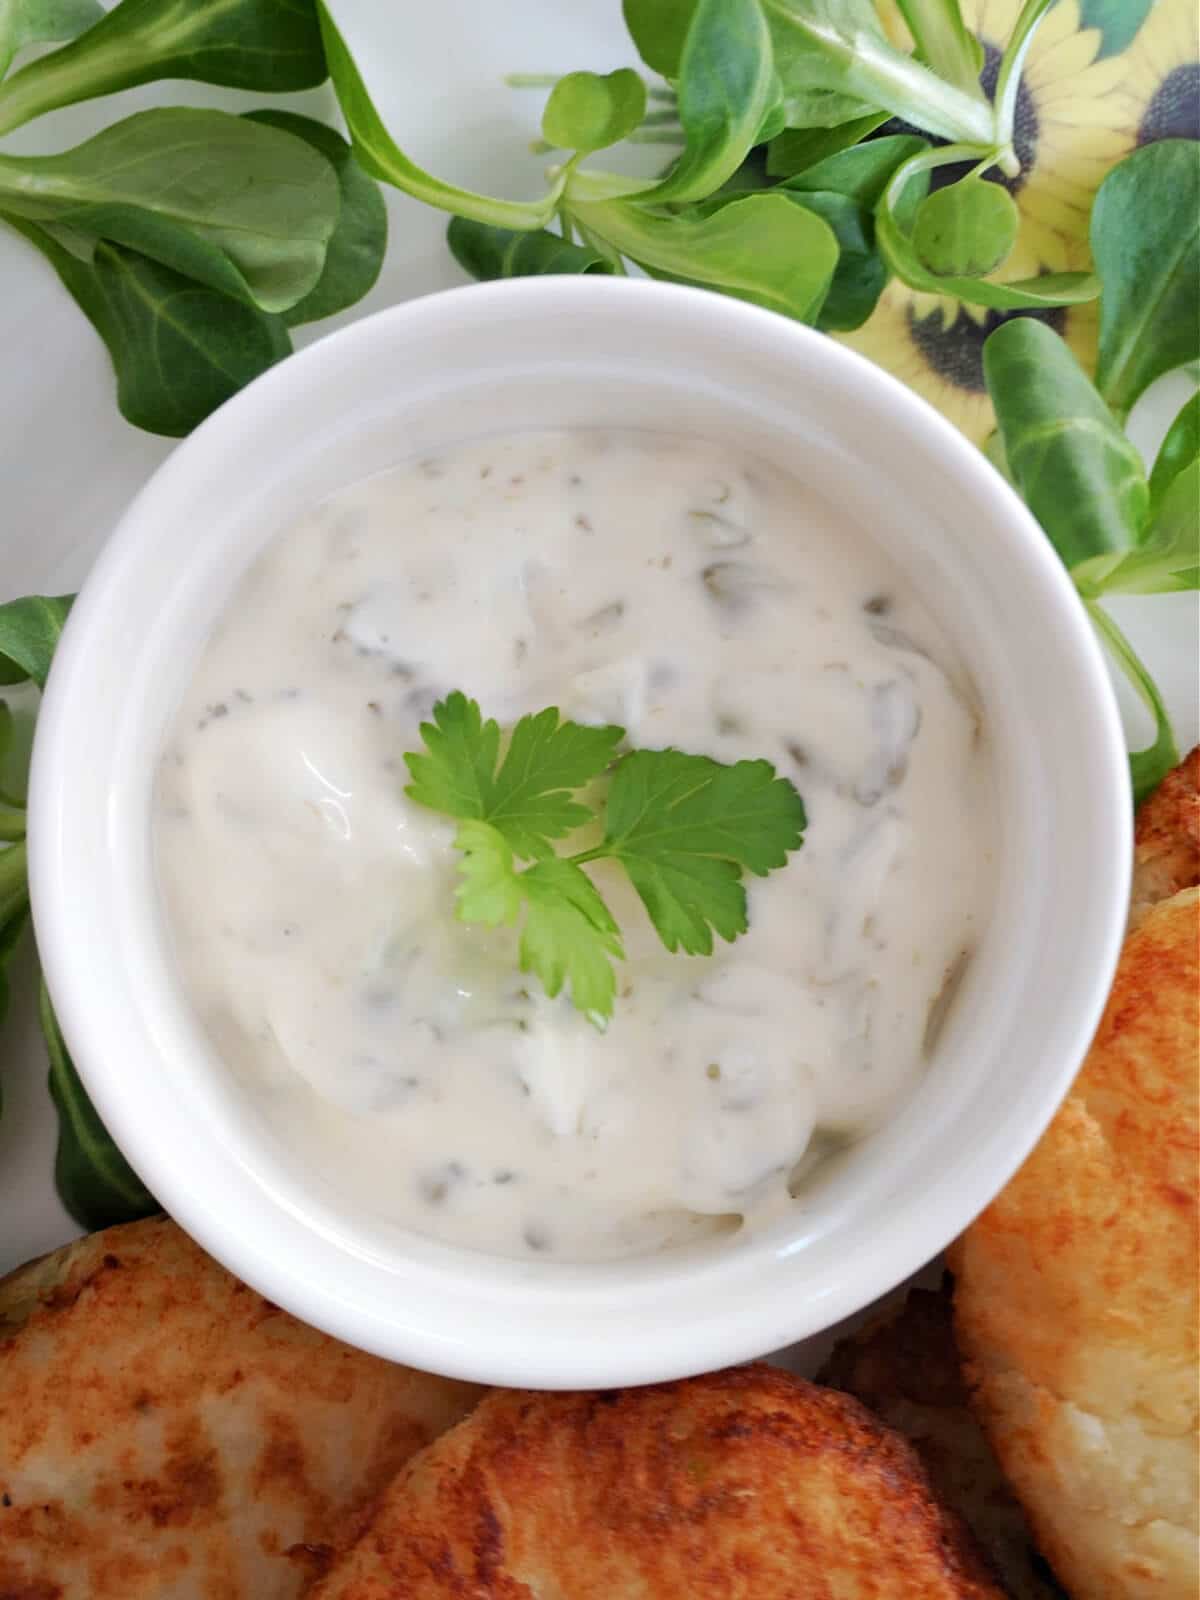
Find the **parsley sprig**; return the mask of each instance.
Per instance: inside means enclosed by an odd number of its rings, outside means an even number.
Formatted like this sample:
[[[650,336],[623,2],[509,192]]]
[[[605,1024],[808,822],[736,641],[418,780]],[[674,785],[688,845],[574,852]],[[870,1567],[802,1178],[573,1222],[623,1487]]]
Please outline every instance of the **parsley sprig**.
[[[626,730],[614,725],[591,727],[561,718],[555,706],[519,719],[501,756],[502,733],[496,720],[484,718],[478,703],[457,690],[438,703],[420,730],[426,750],[405,755],[412,781],[405,791],[417,803],[461,819],[454,845],[462,854],[456,913],[463,922],[514,927],[524,912],[519,951],[521,970],[537,975],[552,998],[568,983],[572,1002],[601,1028],[611,1019],[616,987],[614,963],[625,955],[619,927],[584,866],[611,859],[624,869],[667,950],[710,955],[715,933],[729,942],[748,929],[744,871],[765,877],[801,845],[806,818],[799,792],[765,760],[743,760],[731,765],[672,749],[616,752]],[[570,856],[558,855],[554,844],[588,823],[603,823],[601,841]],[[601,809],[578,798],[578,792],[608,774]]]

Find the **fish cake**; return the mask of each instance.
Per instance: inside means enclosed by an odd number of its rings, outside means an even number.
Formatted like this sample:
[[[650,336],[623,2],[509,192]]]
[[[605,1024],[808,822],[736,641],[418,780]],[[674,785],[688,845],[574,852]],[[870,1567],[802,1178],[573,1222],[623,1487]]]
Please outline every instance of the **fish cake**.
[[[913,1444],[942,1503],[962,1517],[1012,1600],[1065,1600],[1037,1547],[1025,1516],[969,1404],[952,1326],[951,1286],[948,1275],[939,1290],[911,1288],[902,1304],[890,1306],[860,1330],[838,1342],[817,1378],[854,1396]]]
[[[1150,907],[1127,938],[1105,1015],[1072,1091],[1027,1163],[950,1252],[956,1279],[955,1326],[975,1408],[1034,1528],[1039,1545],[1074,1600],[1192,1600],[1200,1591],[1197,1332],[1198,1068],[1200,1061],[1200,891],[1190,887]]]
[[[914,1452],[853,1400],[761,1364],[668,1384],[598,1393],[492,1392],[469,1418],[415,1459],[383,1497],[370,1528],[314,1590],[310,1600],[686,1600],[1003,1600],[959,1525],[938,1506]]]
[[[413,1454],[468,1411],[481,1391],[370,1357],[298,1322],[236,1280],[164,1217],[104,1230],[26,1266],[0,1282],[0,1596],[31,1600],[296,1600],[370,1499]]]
[[[1200,745],[1171,772],[1138,810],[1135,829],[1132,905],[1134,923],[1153,905],[1187,887],[1200,885]]]

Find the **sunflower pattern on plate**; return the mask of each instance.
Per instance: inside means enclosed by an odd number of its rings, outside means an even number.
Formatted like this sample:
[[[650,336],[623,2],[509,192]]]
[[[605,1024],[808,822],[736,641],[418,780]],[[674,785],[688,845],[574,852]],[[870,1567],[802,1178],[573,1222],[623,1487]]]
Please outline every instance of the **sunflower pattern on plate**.
[[[1042,21],[1030,50],[1018,97],[1013,135],[1022,171],[1005,182],[1021,210],[1021,236],[998,276],[1012,278],[1090,267],[1088,221],[1093,195],[1109,169],[1138,145],[1169,137],[1200,138],[1200,7],[1192,0],[1059,0]],[[949,417],[970,438],[981,444],[994,428],[994,414],[983,381],[982,348],[988,334],[1011,315],[1036,315],[1060,332],[1088,370],[1095,364],[1097,304],[1008,314],[913,290],[893,279],[865,326],[839,337],[897,375]],[[1001,53],[1022,8],[1022,0],[962,0],[962,13],[984,48],[983,84],[993,89]],[[966,168],[949,167],[934,175],[934,183],[959,177]],[[890,32],[903,26],[881,6]]]

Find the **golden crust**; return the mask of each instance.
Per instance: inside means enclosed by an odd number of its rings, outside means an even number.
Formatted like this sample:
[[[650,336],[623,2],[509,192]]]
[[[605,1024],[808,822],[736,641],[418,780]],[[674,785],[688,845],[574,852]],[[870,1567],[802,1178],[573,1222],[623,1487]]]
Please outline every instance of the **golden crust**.
[[[817,1379],[852,1395],[912,1443],[942,1504],[963,1518],[1012,1600],[1062,1600],[1062,1594],[1037,1550],[1029,1525],[970,1406],[952,1330],[951,1287],[947,1276],[940,1290],[912,1289],[904,1299],[837,1344]]]
[[[1192,887],[1149,909],[1127,940],[1106,1011],[1084,1067],[1050,1128],[1019,1174],[954,1247],[956,1330],[975,1404],[1005,1470],[1022,1500],[1043,1550],[1075,1600],[1177,1600],[1200,1593],[1197,1529],[1197,1223],[1199,1142],[1197,1114],[1200,894]]]
[[[319,1570],[364,1503],[420,1448],[467,1412],[479,1391],[378,1361],[306,1327],[233,1279],[165,1218],[105,1230],[31,1264],[0,1282],[0,1600],[293,1600]]]
[[[1135,833],[1132,915],[1136,923],[1154,903],[1200,883],[1200,745],[1170,774],[1138,810]]]
[[[469,1418],[416,1459],[383,1498],[368,1532],[313,1592],[311,1600],[560,1600],[615,1600],[619,1595],[654,1600],[796,1600],[835,1595],[841,1600],[1002,1600],[954,1522],[938,1507],[912,1451],[849,1398],[760,1365],[642,1389],[580,1394],[494,1391]]]

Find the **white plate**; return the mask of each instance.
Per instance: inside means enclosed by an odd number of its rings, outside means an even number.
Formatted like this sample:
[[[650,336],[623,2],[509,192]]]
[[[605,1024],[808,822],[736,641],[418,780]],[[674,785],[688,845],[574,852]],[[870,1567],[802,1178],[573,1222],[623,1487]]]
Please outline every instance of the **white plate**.
[[[0,228],[0,520],[0,599],[32,591],[59,593],[77,588],[113,523],[172,445],[125,425],[115,409],[111,373],[103,347],[48,268],[21,238]],[[503,7],[453,0],[420,10],[376,0],[337,0],[333,7],[387,124],[414,158],[450,180],[517,198],[540,192],[542,163],[527,150],[538,129],[542,96],[509,90],[501,79],[510,71],[605,70],[634,60],[616,0],[516,0]],[[46,1064],[34,1014],[34,962],[27,949],[13,974],[14,1003],[0,1043],[4,1104],[0,1127],[0,1272],[70,1239],[79,1231],[59,1204],[52,1182],[56,1123],[46,1088]],[[1195,679],[1200,616],[1195,595],[1125,602],[1116,613],[1166,692],[1183,748],[1196,741],[1200,722]],[[444,245],[444,217],[388,190],[392,242],[381,280],[369,297],[343,319],[464,280]],[[47,152],[74,144],[121,115],[155,104],[214,105],[243,110],[266,98],[177,83],[160,85],[56,114],[14,136],[5,149]],[[1181,380],[1167,380],[1134,419],[1139,443],[1151,446],[1186,392]],[[332,120],[335,104],[328,89],[274,101]],[[830,1340],[828,1335],[790,1353],[789,1364],[809,1371]],[[327,322],[305,332],[311,339],[335,325]],[[641,151],[651,162],[664,152]]]

